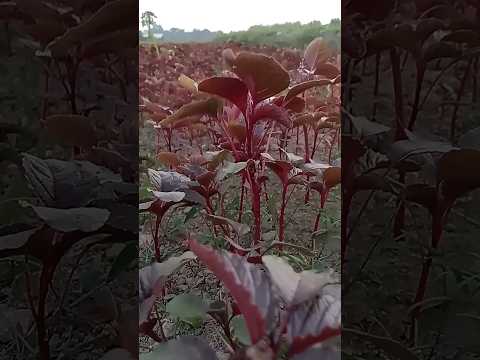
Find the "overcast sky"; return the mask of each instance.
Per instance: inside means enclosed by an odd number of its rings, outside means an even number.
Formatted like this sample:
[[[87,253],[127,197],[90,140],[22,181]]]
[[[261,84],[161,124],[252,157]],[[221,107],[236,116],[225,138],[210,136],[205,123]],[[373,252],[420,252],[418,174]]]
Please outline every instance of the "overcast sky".
[[[317,20],[325,24],[334,18],[340,18],[340,0],[281,0],[236,0],[232,1],[220,0],[139,0],[140,13],[148,10],[154,12],[157,17],[157,21],[163,28],[168,29],[175,27],[190,31],[194,29],[216,31],[220,30],[225,32],[245,30],[254,25],[269,25],[278,23],[293,22],[299,21],[305,23]]]

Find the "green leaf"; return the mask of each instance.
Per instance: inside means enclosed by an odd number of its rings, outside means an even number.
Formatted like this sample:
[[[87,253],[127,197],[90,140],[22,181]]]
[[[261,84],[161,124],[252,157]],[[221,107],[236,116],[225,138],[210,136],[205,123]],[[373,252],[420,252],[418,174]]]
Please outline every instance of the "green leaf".
[[[214,350],[210,348],[206,341],[198,337],[186,336],[178,339],[169,341],[165,343],[160,344],[154,348],[152,352],[140,354],[140,360],[218,360]]]
[[[98,263],[94,264],[91,268],[86,269],[86,271],[82,272],[79,277],[80,284],[82,288],[86,293],[96,287],[99,283],[99,279],[101,279],[102,278],[104,274],[100,271],[95,269],[95,266],[98,266]]]
[[[251,339],[249,334],[248,331],[245,320],[243,316],[244,315],[237,315],[231,320],[230,325],[233,332],[238,341],[247,346],[252,345]]]
[[[399,162],[409,157],[414,155],[439,153],[440,154],[448,152],[457,149],[447,142],[425,139],[420,137],[408,131],[408,139],[397,141],[390,145],[387,155],[393,162]]]
[[[127,270],[132,262],[138,258],[138,246],[136,242],[134,243],[130,243],[125,245],[125,246],[122,250],[118,255],[113,263],[110,271],[108,277],[109,280],[113,280],[117,275],[123,271]]]
[[[135,190],[135,194],[138,190],[133,184],[122,183],[121,176],[103,167],[98,166],[88,161],[65,161],[54,159],[50,159],[44,160],[27,154],[23,154],[23,167],[25,171],[25,175],[28,183],[32,189],[34,194],[40,198],[46,206],[66,209],[81,207],[91,203],[91,201],[100,198],[104,199],[111,198],[117,199],[119,188],[123,188],[122,194],[124,190],[132,191],[132,184]]]
[[[192,206],[189,211],[185,214],[184,223],[185,224],[189,221],[193,219],[196,215],[197,216],[200,211],[200,208],[197,206]]]
[[[232,175],[240,172],[246,168],[248,163],[246,162],[240,162],[234,163],[230,162],[226,162],[224,166],[218,171],[216,178],[216,182],[220,182]]]
[[[40,229],[35,228],[29,230],[3,236],[0,237],[0,250],[13,249],[17,249],[27,244],[28,240]]]
[[[390,128],[379,123],[371,121],[364,117],[351,117],[351,120],[360,137],[363,138],[370,136],[379,135],[387,132],[391,130]]]
[[[465,149],[469,149],[480,150],[480,127],[477,127],[467,132],[459,139],[458,143],[460,147],[461,148]]]
[[[106,224],[111,227],[117,229],[134,233],[138,231],[138,219],[136,215],[138,211],[136,207],[123,203],[119,203],[115,201],[109,200],[99,200],[91,203],[90,206],[107,210],[111,213]]]
[[[86,207],[67,209],[59,209],[46,207],[32,206],[33,209],[39,218],[43,220],[50,227],[55,230],[63,232],[71,232],[75,231],[92,232],[97,230],[103,226],[109,218],[110,214],[108,210],[96,208],[84,208]]]
[[[0,342],[5,343],[14,339],[17,333],[25,334],[26,332],[33,322],[32,312],[28,309],[20,309],[10,308],[6,305],[2,304],[0,306],[0,321],[2,325],[0,329]]]
[[[185,322],[190,324],[195,327],[200,326],[203,321],[206,317],[208,309],[208,305],[201,297],[191,294],[182,294],[175,297],[168,303],[167,302],[166,310],[172,318],[178,319]]]

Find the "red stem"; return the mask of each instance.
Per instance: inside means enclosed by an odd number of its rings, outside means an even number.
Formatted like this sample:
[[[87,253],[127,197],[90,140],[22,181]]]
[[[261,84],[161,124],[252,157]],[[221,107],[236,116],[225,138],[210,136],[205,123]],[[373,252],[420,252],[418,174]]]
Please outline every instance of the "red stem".
[[[156,261],[160,262],[161,256],[160,250],[159,231],[160,226],[163,215],[164,214],[160,215],[157,215],[156,220],[154,237],[153,238],[155,251],[155,255]]]
[[[311,189],[307,188],[304,198],[304,203],[307,204],[309,202],[310,198],[310,190]],[[307,174],[307,182],[308,182],[310,177]]]
[[[279,218],[279,241],[283,243],[284,242],[285,232],[285,215],[287,199],[286,200],[287,194],[288,185],[284,184],[286,185],[283,185],[282,194],[282,199]],[[283,251],[283,246],[282,244],[279,248],[282,253]]]
[[[347,229],[348,231],[347,223],[349,215],[350,210],[351,202],[353,198],[353,194],[351,194],[344,192],[344,195],[342,199],[342,205],[341,214],[342,212],[341,221],[341,262],[343,267],[346,251],[348,243],[348,238]]]
[[[255,172],[255,168],[252,164],[247,171],[248,179],[250,184],[251,192],[252,210],[254,217],[254,228],[253,247],[259,244],[261,240],[261,188],[258,183]]]
[[[47,299],[49,285],[52,279],[55,269],[55,265],[45,264],[42,270],[40,279],[39,298],[37,310],[37,317],[36,321],[37,329],[37,339],[39,346],[39,352],[40,360],[50,360],[49,338],[46,328],[45,314],[46,316],[46,297]]]
[[[415,93],[414,102],[408,127],[409,130],[412,130],[414,126],[416,121],[419,108],[420,96],[423,81],[425,72],[425,64],[422,62],[418,62],[416,68],[417,73],[416,84],[416,88]]]
[[[243,214],[244,201],[245,189],[245,174],[243,174],[242,177],[242,181],[240,203],[239,207],[238,222],[241,223]]]
[[[437,249],[441,239],[443,231],[444,218],[447,213],[450,206],[445,207],[442,206],[432,214],[432,231],[431,246],[433,250]],[[418,286],[414,300],[414,305],[424,300],[427,288],[429,276],[433,261],[431,256],[429,255],[427,259],[423,263]],[[415,341],[415,332],[416,328],[415,323],[420,311],[420,307],[416,307],[411,315],[412,324],[410,332],[410,340]]]
[[[311,158],[313,159],[317,148],[317,142],[319,133],[319,129],[315,129],[314,134],[314,139],[312,147],[312,151],[310,157]]]
[[[308,163],[310,162],[309,153],[309,144],[308,133],[308,129],[306,125],[304,125],[303,128],[305,144],[305,152],[304,159],[306,163]]]
[[[398,210],[396,216],[395,216],[393,233],[394,239],[398,240],[402,235],[405,225],[406,211],[405,202],[401,199],[399,199]],[[405,184],[405,173],[404,171],[400,171],[399,180],[400,183]]]
[[[331,163],[331,161],[333,149],[335,146],[336,141],[339,133],[339,130],[336,130],[331,144],[329,149],[328,162],[330,165]]]
[[[172,207],[174,203],[158,203],[158,205],[153,205],[155,209],[152,209],[152,211],[156,216],[155,231],[153,235],[154,246],[155,250],[155,257],[157,261],[160,261],[161,257],[160,246],[159,231],[161,223],[163,217],[170,207]]]
[[[455,141],[456,125],[457,115],[459,107],[459,103],[463,95],[467,80],[473,60],[471,59],[470,59],[465,70],[464,75],[462,79],[460,87],[457,94],[456,101],[453,112],[451,121],[450,132],[450,139],[453,144]]]
[[[322,210],[324,209],[325,205],[329,192],[328,188],[326,191],[322,191],[320,194],[321,199],[320,204],[320,209],[321,209],[318,213],[316,218],[314,228],[314,232],[318,231]]]
[[[319,231],[318,230],[321,214],[321,212],[319,211],[316,217],[315,224],[314,223],[314,228],[313,232]]]

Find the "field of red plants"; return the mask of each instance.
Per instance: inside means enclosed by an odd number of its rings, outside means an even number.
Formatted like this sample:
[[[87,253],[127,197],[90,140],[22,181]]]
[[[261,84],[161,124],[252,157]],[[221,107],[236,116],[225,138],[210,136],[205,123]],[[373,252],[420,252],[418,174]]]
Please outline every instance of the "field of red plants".
[[[341,177],[339,152],[340,120],[340,84],[339,57],[318,37],[304,51],[235,44],[147,44],[140,47],[141,159],[141,203],[139,208],[142,227],[140,241],[140,300],[141,358],[168,358],[237,359],[296,359],[339,358],[340,308],[339,262],[340,236],[339,186]]]

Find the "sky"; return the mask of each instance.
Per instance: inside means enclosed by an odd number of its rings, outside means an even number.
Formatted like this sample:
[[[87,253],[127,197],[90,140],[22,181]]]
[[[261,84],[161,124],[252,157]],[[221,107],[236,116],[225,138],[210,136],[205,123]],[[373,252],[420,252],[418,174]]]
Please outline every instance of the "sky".
[[[270,25],[280,23],[300,21],[302,23],[307,23],[316,20],[326,24],[333,18],[340,18],[341,12],[341,0],[229,0],[139,0],[139,6],[140,14],[145,11],[152,11],[157,17],[157,21],[165,30],[173,27],[180,28],[190,32],[195,28],[200,30],[207,29],[211,31],[220,31],[224,32],[246,30],[253,25]]]

